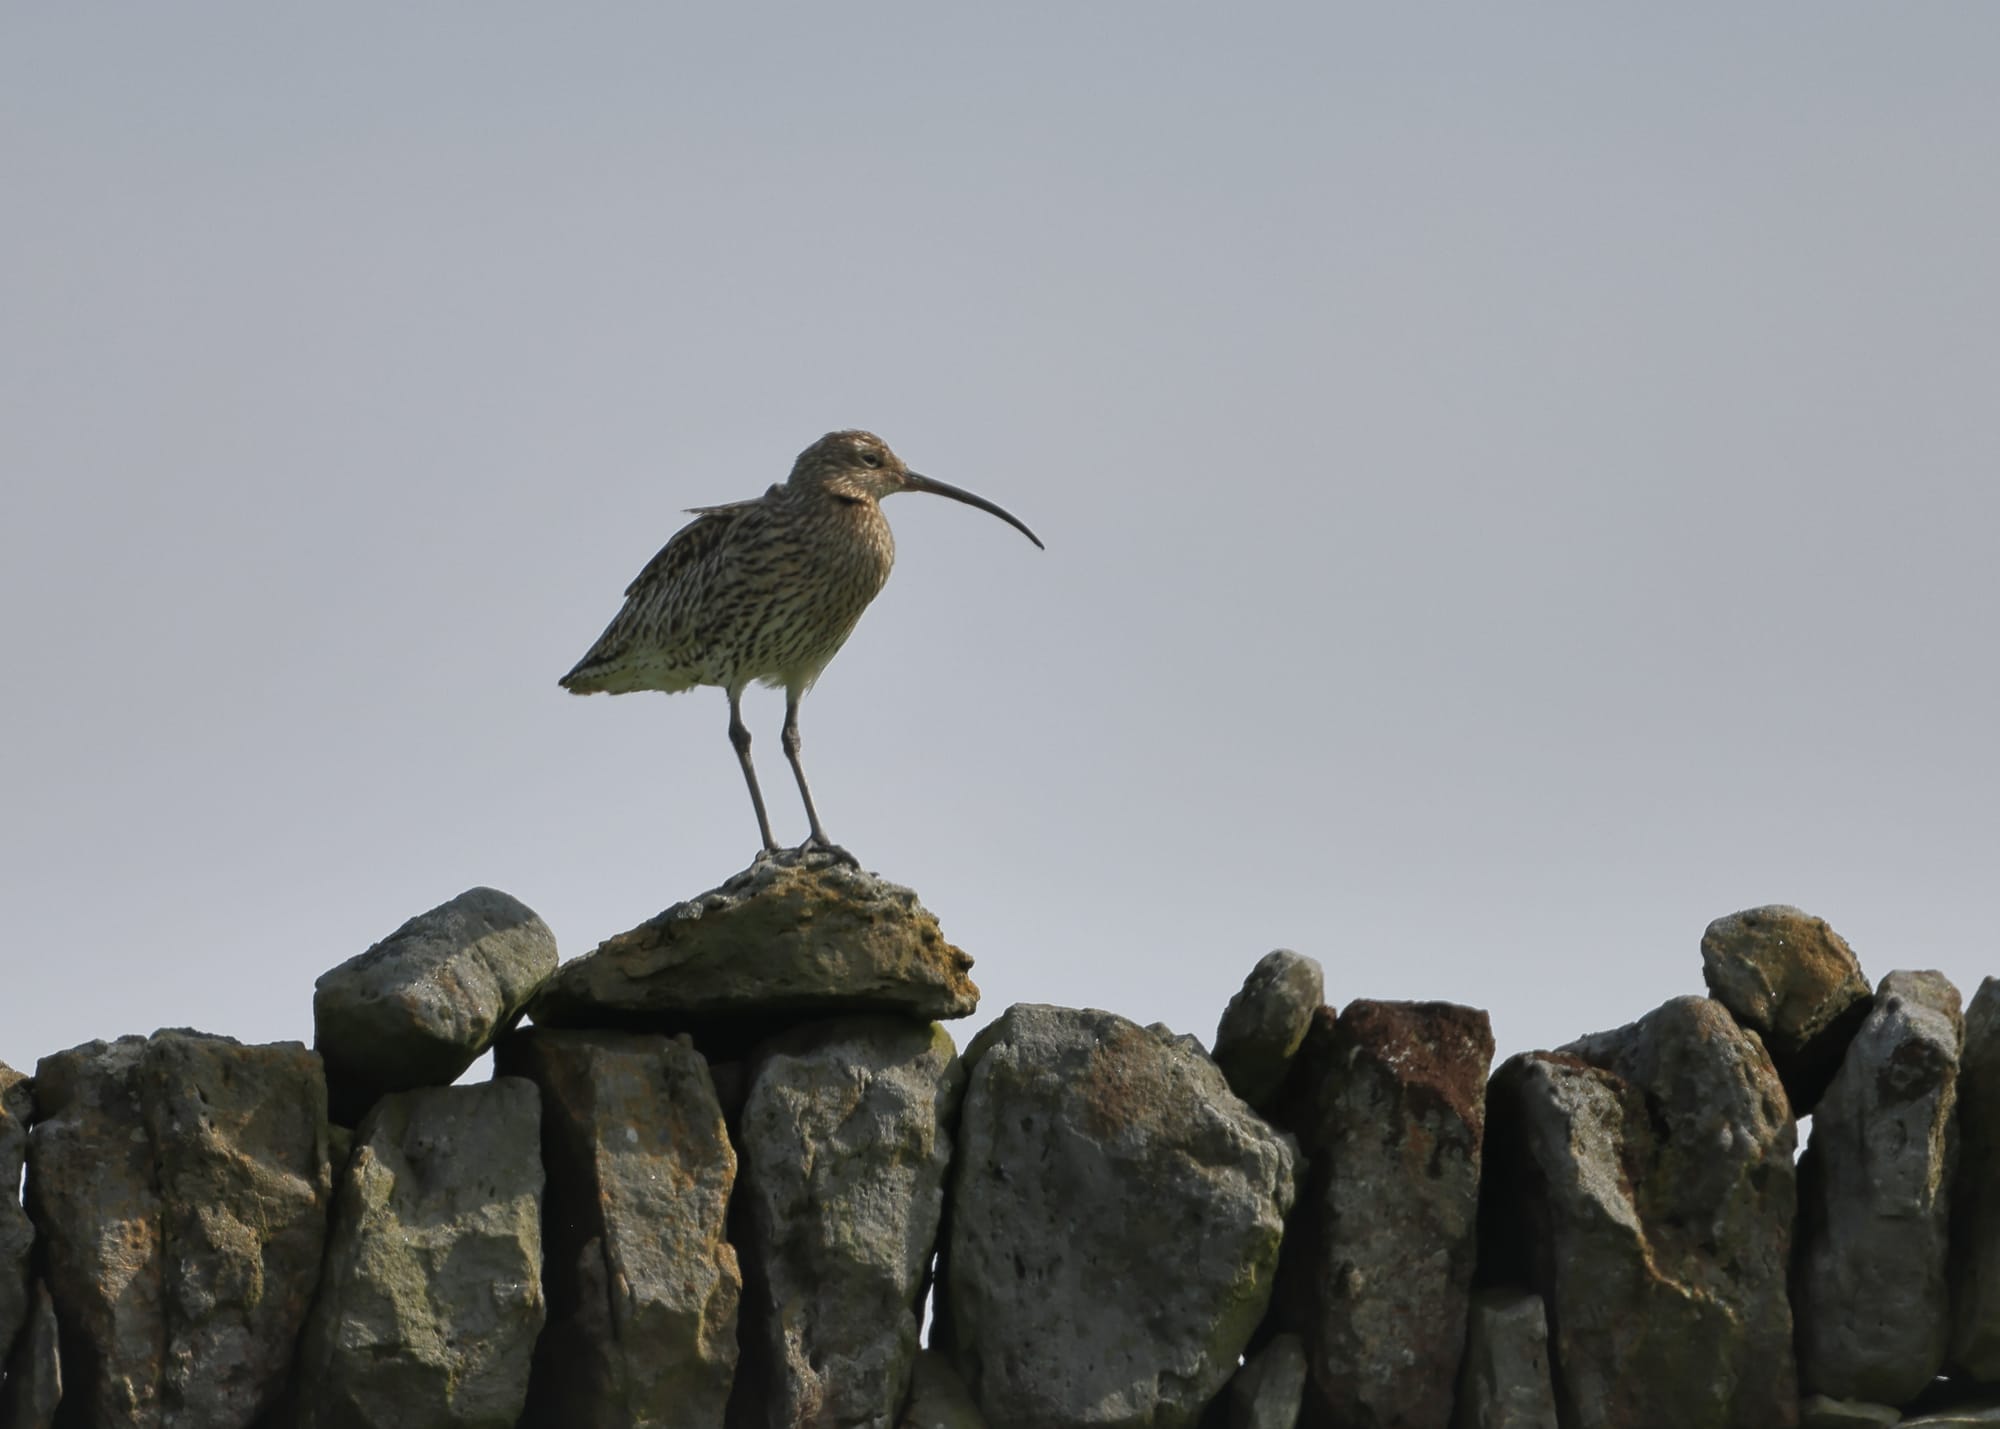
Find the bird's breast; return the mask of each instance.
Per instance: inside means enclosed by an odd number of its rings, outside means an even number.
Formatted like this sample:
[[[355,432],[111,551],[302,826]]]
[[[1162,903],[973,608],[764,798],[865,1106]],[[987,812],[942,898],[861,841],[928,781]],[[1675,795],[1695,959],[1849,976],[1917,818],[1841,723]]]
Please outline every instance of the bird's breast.
[[[886,520],[873,502],[836,501],[799,515],[778,538],[744,553],[735,573],[747,598],[735,613],[734,634],[720,642],[737,653],[730,663],[735,672],[786,684],[809,684],[848,637],[866,607],[880,591],[893,565],[894,545]]]
[[[813,570],[805,584],[826,601],[832,619],[850,624],[885,585],[894,562],[894,543],[890,528],[878,506],[871,502],[842,503],[831,516],[838,535],[817,545],[813,553]]]

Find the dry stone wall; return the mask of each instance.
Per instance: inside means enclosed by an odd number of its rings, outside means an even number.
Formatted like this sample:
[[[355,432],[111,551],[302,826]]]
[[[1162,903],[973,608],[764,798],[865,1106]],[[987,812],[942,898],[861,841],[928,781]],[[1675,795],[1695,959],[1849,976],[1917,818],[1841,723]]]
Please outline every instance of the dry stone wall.
[[[1484,1012],[1441,1002],[1328,1001],[1319,964],[1282,949],[1252,967],[1208,1051],[1198,1039],[1093,1010],[1017,1004],[959,1050],[941,1023],[977,1007],[970,962],[909,892],[818,853],[778,856],[565,964],[543,922],[511,896],[478,888],[416,918],[319,981],[316,1049],[169,1031],[51,1053],[30,1078],[0,1066],[0,1176],[26,1197],[0,1196],[0,1429],[1413,1429],[1765,1429],[2000,1424],[2000,981],[1961,997],[1939,974],[1897,970],[1871,987],[1854,952],[1819,918],[1773,906],[1716,919],[1698,950],[1710,995],[1675,998],[1625,1026],[1501,1063]],[[491,1080],[448,1085],[491,1047]]]

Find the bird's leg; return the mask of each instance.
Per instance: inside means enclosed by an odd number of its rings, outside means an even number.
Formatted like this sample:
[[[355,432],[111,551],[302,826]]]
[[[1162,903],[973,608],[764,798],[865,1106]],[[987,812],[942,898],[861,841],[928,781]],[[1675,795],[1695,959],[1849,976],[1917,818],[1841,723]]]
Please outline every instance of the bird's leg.
[[[740,690],[730,689],[728,693],[730,712],[729,736],[738,756],[758,820],[764,853],[777,852],[777,846],[773,836],[750,753],[751,735],[740,716]]]
[[[849,852],[832,843],[825,834],[816,811],[800,758],[801,741],[798,726],[799,694],[788,687],[786,714],[781,740],[784,750],[792,768],[808,816],[811,833],[801,851],[815,849],[832,853],[841,861],[858,868],[858,860]]]

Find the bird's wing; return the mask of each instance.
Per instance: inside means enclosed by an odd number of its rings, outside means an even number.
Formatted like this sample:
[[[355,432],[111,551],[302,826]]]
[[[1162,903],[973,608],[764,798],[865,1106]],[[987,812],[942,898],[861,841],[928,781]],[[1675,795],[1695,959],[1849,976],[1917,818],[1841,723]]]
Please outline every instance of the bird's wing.
[[[688,635],[687,619],[704,607],[704,592],[725,559],[722,552],[745,525],[755,525],[753,514],[763,502],[752,500],[694,510],[695,519],[675,533],[626,588],[624,605],[588,652],[559,683],[575,692],[686,688],[696,681],[690,674],[682,684],[673,667],[687,657],[679,645]],[[635,650],[648,658],[632,663]]]
[[[676,532],[627,587],[624,595],[629,600],[634,594],[659,582],[673,580],[675,572],[689,570],[703,562],[723,545],[745,510],[762,504],[760,498],[689,510],[698,518]]]

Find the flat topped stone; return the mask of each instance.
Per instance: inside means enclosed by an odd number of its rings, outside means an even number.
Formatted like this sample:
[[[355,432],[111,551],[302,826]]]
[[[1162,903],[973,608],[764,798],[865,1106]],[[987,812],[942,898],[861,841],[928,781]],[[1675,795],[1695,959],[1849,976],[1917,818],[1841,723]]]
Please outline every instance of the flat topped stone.
[[[640,1026],[669,1030],[789,1016],[891,1011],[926,1020],[958,1018],[977,1010],[978,990],[968,976],[973,959],[944,940],[937,921],[909,891],[816,851],[766,855],[716,889],[679,904],[559,968],[529,1007],[532,1019],[541,1026]]]

